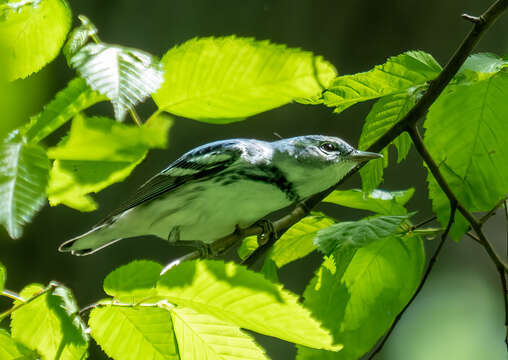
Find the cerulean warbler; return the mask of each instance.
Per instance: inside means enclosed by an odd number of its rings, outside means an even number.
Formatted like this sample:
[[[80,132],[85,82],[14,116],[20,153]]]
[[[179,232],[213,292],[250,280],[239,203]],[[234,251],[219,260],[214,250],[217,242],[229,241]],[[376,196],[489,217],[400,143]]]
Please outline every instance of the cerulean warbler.
[[[141,186],[133,196],[110,215],[86,233],[65,242],[60,246],[59,251],[70,251],[76,255],[88,255],[121,239],[143,235],[154,235],[172,242],[189,241],[207,244],[233,233],[236,228],[247,228],[269,214],[324,190],[335,184],[358,164],[382,156],[375,153],[359,151],[337,137],[313,135],[268,142],[250,139],[235,139],[213,142],[196,148],[188,152]]]

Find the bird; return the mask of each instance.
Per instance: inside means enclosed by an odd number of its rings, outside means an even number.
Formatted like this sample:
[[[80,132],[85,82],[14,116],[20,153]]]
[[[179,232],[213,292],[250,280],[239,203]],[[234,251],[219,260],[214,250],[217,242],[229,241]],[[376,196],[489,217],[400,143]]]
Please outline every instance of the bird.
[[[205,247],[219,239],[234,233],[236,229],[244,229],[256,223],[271,213],[299,202],[336,184],[357,165],[383,156],[376,153],[357,150],[339,137],[320,135],[306,135],[269,142],[253,139],[231,139],[212,142],[190,150],[144,184],[114,211],[88,231],[61,244],[58,250],[80,256],[92,254],[122,239],[148,235],[154,235],[173,244],[201,244]]]

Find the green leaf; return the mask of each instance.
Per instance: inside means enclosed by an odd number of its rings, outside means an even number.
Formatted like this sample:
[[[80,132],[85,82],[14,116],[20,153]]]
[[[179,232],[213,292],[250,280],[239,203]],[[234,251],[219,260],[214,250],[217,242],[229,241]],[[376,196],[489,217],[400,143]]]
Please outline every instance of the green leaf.
[[[259,246],[257,236],[249,236],[243,239],[242,238],[242,242],[237,251],[237,253],[241,260],[244,260],[248,258]]]
[[[386,63],[376,66],[371,70],[367,72],[343,76],[336,78],[324,94],[324,104],[328,106],[335,107],[335,112],[341,112],[356,103],[402,92],[409,91],[412,87],[423,85],[428,81],[434,79],[441,72],[441,67],[430,54],[420,51],[409,51],[399,55],[388,59]]]
[[[86,81],[91,88],[108,97],[112,102],[116,118],[119,122],[123,120],[127,111],[134,108],[137,104],[143,102],[147,97],[161,86],[163,79],[163,71],[157,59],[151,55],[141,50],[102,43],[89,43],[81,48],[70,60],[71,66],[75,68]]]
[[[443,227],[447,226],[450,214],[450,203],[447,197],[441,189],[433,176],[429,172],[427,178],[429,197],[432,201],[432,206],[433,210]],[[456,211],[453,224],[452,225],[449,232],[451,238],[458,241],[469,228],[469,223],[458,210]],[[443,169],[440,170],[443,174]]]
[[[138,260],[117,268],[106,277],[104,281],[104,291],[115,298],[126,297],[133,301],[137,301],[132,298],[141,300],[151,295],[155,295],[155,286],[159,278],[162,267],[160,264],[152,261],[144,260]]]
[[[3,291],[5,284],[7,276],[6,270],[4,266],[0,262],[0,292]]]
[[[108,99],[105,97],[90,89],[85,80],[81,78],[77,78],[70,81],[65,89],[61,90],[51,102],[44,107],[43,111],[31,119],[31,121],[24,133],[29,142],[36,143],[40,141],[64,124],[75,115],[94,104]]]
[[[360,169],[360,173],[362,181],[362,186],[363,192],[368,193],[379,187],[383,180],[383,176],[385,165],[385,163],[387,168],[388,152],[387,147],[378,153],[383,154],[383,159],[373,159],[368,162]]]
[[[9,234],[12,238],[19,238],[22,234],[22,227],[31,220],[34,215],[45,203],[45,192],[48,181],[49,167],[49,162],[44,149],[37,145],[23,143],[17,131],[9,134],[9,137],[0,144],[0,167],[2,171],[0,174],[0,222],[6,229]]]
[[[316,245],[314,243],[314,238],[319,230],[326,228],[335,223],[335,221],[331,218],[319,213],[316,213],[312,215],[304,218],[294,225],[275,243],[270,257],[279,268],[289,263],[304,257],[316,249]]]
[[[478,53],[469,56],[459,70],[454,79],[455,83],[485,80],[497,73],[504,68],[508,64],[508,60],[501,58],[494,54],[490,53]]]
[[[170,310],[172,317],[174,329],[178,343],[178,347],[180,354],[181,360],[196,360],[200,359],[215,360],[257,360],[268,359],[263,350],[255,343],[254,339],[235,326],[209,315],[196,312],[191,309],[177,307]]]
[[[89,324],[92,336],[101,347],[107,355],[117,360],[132,359],[150,359],[154,360],[179,359],[173,329],[170,312],[162,308],[138,306],[126,307],[112,305],[96,308],[90,314]]]
[[[57,160],[53,164],[48,191],[49,202],[53,206],[61,203],[82,211],[93,211],[97,206],[88,194],[99,191],[112,184],[121,181],[127,177],[131,172],[144,158],[149,148],[162,148],[166,145],[168,129],[171,125],[171,121],[163,117],[156,117],[140,127],[129,126],[118,123],[106,118],[85,118],[81,116],[76,116],[73,121],[69,135],[61,144],[48,150],[49,157]]]
[[[412,197],[415,189],[411,188],[407,190],[389,192],[381,190],[375,190],[369,193],[364,193],[362,190],[356,189],[341,191],[335,190],[322,201],[352,208],[366,210],[385,215],[402,215],[408,212],[407,211],[404,206]]]
[[[322,91],[336,75],[336,70],[331,64],[310,52],[294,49],[264,41],[257,41],[251,38],[241,38],[231,36],[218,38],[195,38],[169,50],[164,56],[162,61],[165,71],[163,86],[154,95],[154,99],[161,110],[192,119],[214,123],[226,123],[242,120],[246,117],[284,105],[298,98],[310,98],[320,95]]]
[[[87,43],[90,38],[94,38],[97,34],[98,30],[94,24],[84,15],[79,15],[78,17],[82,24],[71,31],[68,37],[68,39],[62,50],[70,66],[71,58]]]
[[[262,274],[256,273],[236,264],[210,261],[190,261],[173,268],[163,275],[157,285],[159,294],[172,303],[191,308],[199,313],[204,313],[237,326],[277,338],[311,347],[337,350],[341,347],[333,347],[331,335],[309,316],[309,312],[299,304],[297,296],[277,285],[265,279]]]
[[[460,202],[470,211],[490,211],[508,192],[508,164],[506,160],[508,156],[508,124],[506,120],[508,116],[508,72],[501,70],[496,74],[491,76],[482,81],[451,86],[446,90],[431,107],[424,125],[426,129],[424,143]],[[430,193],[434,210],[441,223],[445,226],[449,215],[449,207],[443,192],[435,187]],[[454,231],[455,239],[463,231]]]
[[[36,353],[32,351],[13,339],[8,332],[3,329],[0,329],[0,359],[5,360],[35,360],[39,357]]]
[[[272,258],[271,255],[273,253],[273,249],[265,258],[263,265],[260,271],[264,276],[266,279],[272,282],[276,283],[280,282],[278,274],[278,268],[276,264]]]
[[[372,242],[403,233],[401,226],[412,214],[407,215],[393,216],[379,216],[371,217],[356,221],[341,222],[324,229],[318,231],[315,239],[315,243],[320,251],[325,254],[329,254],[339,248],[348,247],[362,247],[367,245]]]
[[[6,77],[10,81],[19,78],[24,78],[34,72],[38,71],[57,56],[71,25],[71,11],[65,0],[45,0],[41,1],[4,1],[0,5],[0,53],[2,54],[1,65]]]
[[[415,86],[405,91],[381,98],[374,104],[365,121],[359,143],[359,149],[367,149],[386,133],[390,129],[403,118],[416,103],[425,88],[424,86]],[[389,156],[388,149],[386,146],[382,152],[384,158],[375,161],[371,161],[360,170],[364,191],[369,192],[378,187],[383,178],[383,168],[387,168]],[[395,139],[392,143],[397,149],[398,155],[397,161],[400,163],[407,155],[412,144],[410,137],[407,133],[403,133]]]
[[[13,338],[29,348],[36,350],[43,358],[52,359],[83,359],[86,355],[88,344],[88,337],[84,331],[86,327],[76,313],[78,308],[69,290],[59,285],[54,291],[45,293],[12,313],[11,329]],[[24,288],[20,295],[27,300],[44,289],[41,285],[33,284]]]
[[[306,360],[310,359],[329,360],[333,359],[348,360],[359,359],[362,355],[372,348],[393,322],[396,316],[408,302],[419,284],[425,263],[425,254],[422,241],[419,237],[397,238],[392,237],[371,243],[363,248],[343,248],[325,260],[312,281],[304,292],[305,302],[315,317],[321,320],[333,332],[335,339],[344,344],[344,348],[340,353],[335,353],[301,347],[298,348],[297,360]]]

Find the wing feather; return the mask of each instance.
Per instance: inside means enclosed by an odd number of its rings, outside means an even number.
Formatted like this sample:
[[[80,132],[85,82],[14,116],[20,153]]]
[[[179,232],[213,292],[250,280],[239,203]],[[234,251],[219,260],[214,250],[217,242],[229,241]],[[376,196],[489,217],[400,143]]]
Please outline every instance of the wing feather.
[[[242,152],[241,148],[234,146],[237,143],[233,141],[220,141],[213,143],[207,144],[190,151],[178,159],[161,172],[150,179],[144,184],[126,201],[118,208],[101,221],[97,226],[111,221],[116,216],[127,210],[154,199],[187,183],[201,180],[205,178],[216,174],[226,169],[232,164],[241,156]]]

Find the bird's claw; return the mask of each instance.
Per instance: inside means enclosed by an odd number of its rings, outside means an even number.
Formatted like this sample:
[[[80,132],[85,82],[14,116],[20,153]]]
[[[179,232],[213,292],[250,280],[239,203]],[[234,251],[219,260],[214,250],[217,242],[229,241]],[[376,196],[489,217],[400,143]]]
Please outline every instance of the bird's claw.
[[[278,237],[277,232],[272,221],[271,223],[271,221],[264,219],[257,221],[256,225],[260,226],[263,230],[261,234],[257,236],[258,243],[259,247],[265,244],[269,241]]]

